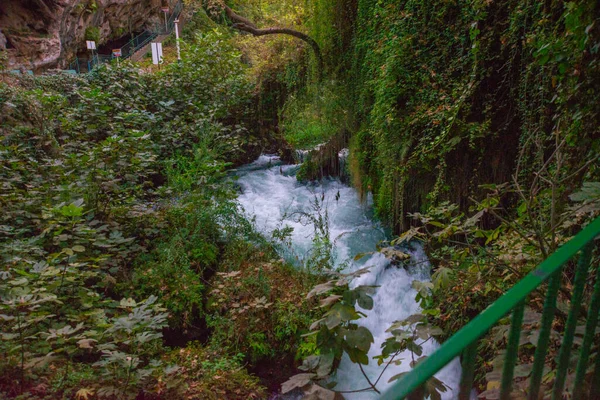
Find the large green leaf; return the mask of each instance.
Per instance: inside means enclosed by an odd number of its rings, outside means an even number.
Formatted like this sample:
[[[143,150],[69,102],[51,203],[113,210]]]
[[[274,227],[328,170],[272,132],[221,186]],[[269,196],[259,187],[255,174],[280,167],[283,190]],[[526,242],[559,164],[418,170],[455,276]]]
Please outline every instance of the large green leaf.
[[[370,346],[374,341],[372,334],[367,328],[363,327],[359,327],[355,330],[347,329],[343,331],[344,336],[346,341],[349,346],[357,348],[361,350],[366,353],[370,350]]]
[[[432,276],[432,282],[434,285],[434,290],[442,289],[448,287],[451,283],[454,276],[454,272],[450,268],[444,267],[439,267],[436,271]]]

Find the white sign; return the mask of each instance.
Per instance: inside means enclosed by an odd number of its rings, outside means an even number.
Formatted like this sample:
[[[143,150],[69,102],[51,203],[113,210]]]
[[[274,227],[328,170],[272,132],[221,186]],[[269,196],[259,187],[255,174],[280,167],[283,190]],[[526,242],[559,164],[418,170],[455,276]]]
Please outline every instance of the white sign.
[[[96,42],[94,41],[86,41],[87,49],[91,50],[95,50],[96,48]]]
[[[112,51],[113,57],[120,57],[122,56],[122,52],[121,49],[113,49]]]
[[[154,42],[152,44],[151,42],[152,54],[153,64],[157,65],[162,61],[163,55],[162,43],[158,43]]]

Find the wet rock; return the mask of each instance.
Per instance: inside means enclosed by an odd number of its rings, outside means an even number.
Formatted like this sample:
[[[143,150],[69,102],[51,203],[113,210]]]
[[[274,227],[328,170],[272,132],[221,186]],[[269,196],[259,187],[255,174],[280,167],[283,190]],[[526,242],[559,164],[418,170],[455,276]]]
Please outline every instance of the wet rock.
[[[345,173],[346,156],[350,153],[346,148],[349,140],[349,133],[344,130],[327,142],[316,147],[306,153],[298,153],[297,156],[302,158],[303,164],[298,174],[298,180],[303,181],[308,181],[319,180],[327,176],[338,177],[343,181],[347,177]]]

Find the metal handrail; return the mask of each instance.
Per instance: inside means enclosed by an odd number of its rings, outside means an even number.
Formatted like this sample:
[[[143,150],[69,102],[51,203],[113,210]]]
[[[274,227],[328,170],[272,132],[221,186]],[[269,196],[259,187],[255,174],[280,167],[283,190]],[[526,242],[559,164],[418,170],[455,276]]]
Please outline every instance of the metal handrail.
[[[414,392],[457,356],[463,355],[463,375],[461,379],[459,399],[469,399],[473,381],[473,373],[478,339],[488,332],[499,320],[512,311],[513,314],[501,382],[500,399],[509,399],[512,388],[513,374],[517,357],[524,308],[527,296],[549,279],[541,322],[540,336],[536,348],[528,398],[537,400],[556,307],[556,299],[560,284],[562,267],[577,254],[581,251],[574,282],[570,309],[559,354],[556,376],[553,389],[552,399],[562,399],[576,325],[577,317],[581,310],[581,302],[588,272],[594,239],[600,235],[600,218],[597,218],[583,229],[582,231],[552,254],[535,269],[475,318],[455,334],[431,355],[415,366],[413,370],[402,377],[388,390],[381,396],[381,400],[399,400],[405,398]],[[589,359],[589,354],[595,333],[600,307],[600,266],[596,266],[596,281],[589,309],[587,323],[579,360],[576,369],[573,398],[578,399],[587,398],[583,391],[583,382]],[[600,379],[594,379],[589,395],[590,399],[600,398]],[[600,355],[598,355],[595,376],[600,378]]]
[[[136,36],[127,43],[121,47],[122,54],[121,58],[125,59],[130,57],[137,51],[142,48],[148,43],[158,36],[158,33],[148,30],[146,30],[140,34]]]
[[[162,23],[155,24],[154,31],[160,34],[168,34],[172,32],[174,28],[175,23],[174,22],[180,15],[183,8],[183,1],[178,1],[174,7],[169,18],[168,18],[166,26]]]
[[[75,71],[78,73],[80,73],[79,59],[76,58],[74,61],[69,64],[68,70],[71,71]]]
[[[174,7],[170,17],[167,21],[167,27],[163,24],[158,24],[152,29],[148,29],[139,34],[134,37],[121,48],[122,55],[121,59],[126,59],[130,57],[160,35],[169,34],[173,31],[175,23],[174,22],[180,15],[183,9],[183,2],[179,0]],[[109,62],[115,58],[111,55],[97,55],[93,56],[89,65],[93,68],[97,65]],[[74,70],[80,73],[80,69],[79,67],[80,61],[77,57],[74,61],[69,64],[69,69]]]

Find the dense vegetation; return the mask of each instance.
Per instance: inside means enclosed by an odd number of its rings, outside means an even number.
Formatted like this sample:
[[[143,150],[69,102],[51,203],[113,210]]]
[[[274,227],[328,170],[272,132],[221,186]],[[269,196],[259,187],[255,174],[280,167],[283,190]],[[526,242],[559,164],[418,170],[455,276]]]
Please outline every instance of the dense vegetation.
[[[309,126],[319,142],[328,137],[339,143],[339,135],[350,130],[350,172],[356,188],[373,194],[378,215],[400,235],[394,245],[416,238],[426,241],[436,270],[432,283],[414,283],[425,315],[448,335],[464,325],[598,214],[600,137],[598,105],[600,101],[600,8],[596,1],[497,2],[472,0],[439,2],[338,0],[313,2],[309,28],[321,45],[328,63],[328,81],[308,87],[290,101],[283,125],[303,139]],[[484,397],[496,398],[502,358],[496,358],[506,344],[507,324],[480,344],[477,378]],[[542,293],[534,295],[526,316],[515,396],[524,396],[537,340],[542,299]],[[574,270],[572,263],[564,272],[565,287],[561,291],[555,337],[559,339],[569,302]],[[543,382],[550,388],[554,378],[554,357],[560,341],[554,340]],[[414,335],[402,333],[395,327],[400,346],[410,348]],[[304,165],[305,177],[319,177],[319,168],[309,162]],[[317,163],[328,162],[328,157],[317,153],[312,160]],[[382,349],[389,356],[398,348]],[[597,250],[591,264],[599,265]]]
[[[160,73],[144,74],[130,64],[102,66],[84,77],[53,76],[12,80],[0,86],[0,107],[2,111],[0,252],[3,258],[0,273],[0,316],[2,323],[0,396],[24,398],[134,398],[142,393],[151,398],[264,398],[266,388],[243,367],[250,361],[256,366],[263,360],[284,356],[291,368],[300,332],[307,326],[308,311],[302,293],[312,279],[280,263],[271,245],[260,237],[235,203],[235,189],[224,173],[229,165],[246,161],[258,138],[251,135],[247,121],[252,113],[252,93],[246,69],[225,31],[198,35],[188,42],[184,63],[167,65]],[[179,351],[166,347],[183,345],[192,340],[202,341]],[[294,289],[283,295],[280,288]]]
[[[357,364],[390,364],[406,348],[419,358],[423,341],[452,334],[492,302],[600,212],[600,56],[600,7],[597,2],[452,0],[440,2],[417,0],[312,0],[307,2],[242,0],[227,3],[260,26],[284,26],[310,34],[318,43],[326,63],[322,72],[308,46],[292,37],[275,35],[261,39],[235,33],[219,1],[186,1],[188,15],[183,60],[145,74],[129,63],[101,67],[82,77],[51,76],[0,82],[1,137],[0,146],[0,253],[3,259],[0,268],[0,395],[24,399],[87,398],[267,398],[299,365],[304,372],[283,383],[285,392],[300,387],[317,398],[333,398],[331,379],[344,354]],[[419,239],[425,242],[435,270],[432,281],[413,283],[423,313],[397,323],[375,361],[367,357],[373,338],[370,332],[357,324],[361,309],[372,309],[374,288],[348,286],[355,275],[323,274],[332,268],[327,212],[315,198],[315,214],[303,216],[315,227],[314,250],[301,269],[279,261],[276,244],[259,235],[235,202],[236,192],[226,170],[252,160],[264,149],[290,152],[282,137],[298,150],[323,144],[302,167],[301,180],[341,172],[336,153],[349,145],[352,184],[365,195],[372,192],[378,217],[398,235],[392,246]],[[495,399],[509,319],[480,343],[476,383],[485,398]],[[543,293],[535,293],[529,302],[514,395],[523,397],[537,341]],[[573,264],[565,268],[553,337],[560,338],[570,300]],[[552,386],[558,339],[553,339],[543,385]],[[443,383],[433,378],[424,389],[435,399],[445,388]],[[289,231],[276,231],[277,245],[285,244]],[[591,265],[600,263],[596,248]],[[592,360],[599,358],[596,340]],[[364,391],[379,390],[376,382]]]

